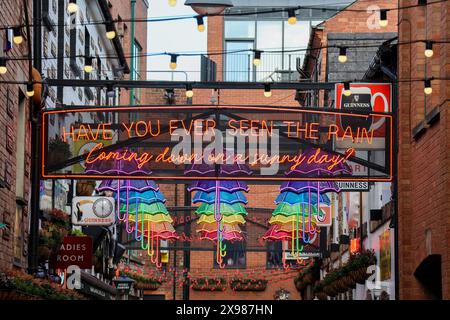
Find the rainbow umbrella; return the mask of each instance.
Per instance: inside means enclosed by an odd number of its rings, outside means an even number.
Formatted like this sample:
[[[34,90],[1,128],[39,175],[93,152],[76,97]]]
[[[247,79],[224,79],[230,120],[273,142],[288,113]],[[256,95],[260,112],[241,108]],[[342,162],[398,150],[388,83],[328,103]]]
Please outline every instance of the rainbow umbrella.
[[[200,235],[199,238],[217,242],[216,260],[220,267],[224,267],[222,258],[226,256],[226,246],[222,241],[241,241],[244,239],[239,224],[244,224],[247,213],[244,206],[248,202],[243,192],[248,192],[249,188],[245,183],[233,180],[197,180],[192,183],[188,189],[191,192],[197,191],[192,202],[201,204],[196,211],[199,216],[197,231]],[[201,175],[207,177],[233,176],[238,174],[250,175],[251,171],[246,165],[236,164],[194,164],[184,172],[188,175],[191,174]]]

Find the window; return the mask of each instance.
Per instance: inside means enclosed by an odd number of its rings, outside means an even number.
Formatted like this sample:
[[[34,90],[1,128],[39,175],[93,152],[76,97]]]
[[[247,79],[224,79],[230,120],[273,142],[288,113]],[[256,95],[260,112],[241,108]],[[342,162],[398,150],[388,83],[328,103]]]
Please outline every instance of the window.
[[[224,29],[225,41],[224,47],[227,52],[232,51],[258,50],[267,51],[278,51],[276,52],[263,52],[261,59],[261,63],[257,68],[252,65],[253,53],[249,51],[231,54],[227,54],[226,59],[224,59],[224,79],[227,81],[256,81],[260,82],[285,81],[297,81],[299,77],[296,66],[300,65],[304,57],[304,52],[299,51],[295,52],[289,52],[289,50],[306,48],[309,40],[311,25],[311,20],[300,21],[295,25],[289,25],[284,17],[271,17],[266,19],[262,18],[258,18],[258,20],[236,20],[239,18],[230,18],[225,20],[225,27]]]
[[[16,205],[15,217],[14,224],[14,235],[13,242],[14,258],[15,262],[20,263],[22,259],[23,241],[22,219],[23,209],[21,205]]]
[[[266,265],[268,269],[278,268],[283,267],[283,261],[282,256],[283,252],[282,247],[282,242],[280,241],[268,241],[267,244],[267,263]]]
[[[233,269],[246,268],[246,245],[245,241],[223,241],[224,245],[226,245],[226,254],[223,258],[223,263],[226,269]],[[219,268],[219,265],[217,263],[215,255],[216,255],[216,251],[214,251],[214,268]]]
[[[226,55],[225,63],[226,69],[225,77],[226,81],[237,81],[246,82],[253,81],[254,71],[252,61],[252,57],[251,53],[247,52],[241,52],[243,53],[236,52],[238,53],[231,53]],[[245,50],[249,49],[253,49],[253,42],[247,41],[227,41],[226,46],[226,51],[229,52]]]

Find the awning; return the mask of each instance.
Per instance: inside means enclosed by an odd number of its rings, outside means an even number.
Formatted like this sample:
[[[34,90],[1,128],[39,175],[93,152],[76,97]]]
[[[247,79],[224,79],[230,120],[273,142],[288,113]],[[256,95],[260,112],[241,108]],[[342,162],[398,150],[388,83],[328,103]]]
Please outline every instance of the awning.
[[[112,300],[116,298],[117,292],[115,288],[100,280],[94,276],[84,271],[81,271],[81,288],[79,291],[91,297],[96,300]]]

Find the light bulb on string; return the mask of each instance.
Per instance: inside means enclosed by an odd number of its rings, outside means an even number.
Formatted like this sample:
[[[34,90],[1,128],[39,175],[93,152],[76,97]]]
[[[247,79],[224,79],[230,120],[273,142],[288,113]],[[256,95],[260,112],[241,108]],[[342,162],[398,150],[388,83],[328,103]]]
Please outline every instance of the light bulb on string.
[[[78,10],[78,5],[76,4],[76,0],[69,0],[69,2],[67,8],[67,12],[70,14],[76,13]]]
[[[344,96],[348,97],[349,96],[351,95],[350,82],[344,82],[344,90],[343,92]]]
[[[196,17],[197,23],[197,28],[199,32],[203,32],[205,31],[205,27],[204,23],[203,16],[198,16]]]
[[[424,92],[426,95],[430,95],[432,92],[431,79],[425,79],[424,82]]]
[[[253,63],[255,66],[259,66],[261,62],[261,56],[262,52],[259,50],[255,50],[254,52],[254,56]]]
[[[340,63],[344,63],[347,62],[348,58],[347,57],[347,48],[345,47],[340,47],[339,51],[339,55],[338,60]]]
[[[386,27],[388,24],[387,14],[388,10],[386,9],[381,9],[380,12],[379,25],[382,27]]]
[[[169,67],[171,68],[169,69],[175,70],[177,67],[177,61],[178,55],[174,54],[171,54],[170,57],[171,57]]]
[[[289,9],[288,12],[288,23],[291,25],[293,25],[297,23],[296,12],[295,14],[295,9]]]
[[[192,98],[194,96],[194,92],[193,91],[192,86],[191,84],[187,84],[186,87],[186,97],[188,98]]]
[[[270,84],[265,84],[264,87],[264,96],[267,98],[271,97],[272,95],[271,87]]]
[[[433,42],[428,40],[428,41],[425,42],[425,49],[424,53],[427,58],[431,58],[432,57],[434,53],[433,48]]]
[[[92,62],[93,61],[92,57],[85,57],[85,62],[84,71],[87,73],[91,73],[93,71],[93,67]]]
[[[23,41],[23,36],[21,27],[14,27],[13,30],[13,42],[18,45],[20,45]]]
[[[109,40],[113,40],[116,36],[116,34],[114,26],[112,23],[107,23],[106,26],[106,36]]]
[[[33,85],[32,83],[28,83],[26,89],[26,95],[29,97],[33,97],[34,95],[34,90]]]
[[[6,58],[2,57],[0,57],[0,74],[6,74],[8,70],[7,67],[7,62]]]

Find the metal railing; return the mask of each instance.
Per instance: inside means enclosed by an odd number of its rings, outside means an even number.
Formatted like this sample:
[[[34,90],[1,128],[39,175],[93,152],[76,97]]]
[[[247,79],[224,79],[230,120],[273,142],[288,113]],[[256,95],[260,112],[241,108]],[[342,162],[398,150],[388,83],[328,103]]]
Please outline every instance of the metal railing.
[[[300,78],[297,68],[303,60],[304,54],[300,53],[275,53],[263,53],[261,59],[260,63],[257,67],[253,63],[253,54],[247,53],[243,54],[228,54],[224,61],[224,66],[223,77],[225,81],[248,82],[297,82]]]

